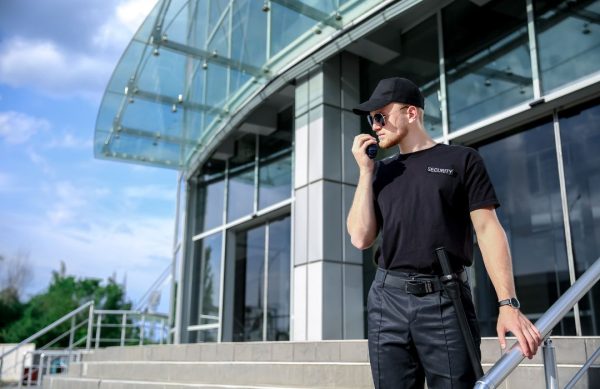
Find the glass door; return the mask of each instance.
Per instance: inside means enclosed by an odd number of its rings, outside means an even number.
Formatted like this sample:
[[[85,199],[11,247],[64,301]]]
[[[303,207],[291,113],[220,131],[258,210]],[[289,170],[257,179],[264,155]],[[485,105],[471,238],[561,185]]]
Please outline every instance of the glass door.
[[[241,341],[289,340],[290,310],[290,253],[291,249],[290,240],[290,215],[247,229],[236,232],[235,238],[233,279],[234,283],[232,305],[233,303],[232,341]]]

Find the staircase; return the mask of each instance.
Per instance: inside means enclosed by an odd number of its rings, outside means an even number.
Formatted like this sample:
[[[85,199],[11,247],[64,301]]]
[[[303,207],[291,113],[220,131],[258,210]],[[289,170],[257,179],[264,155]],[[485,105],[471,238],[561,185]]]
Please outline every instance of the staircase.
[[[84,356],[81,362],[72,363],[67,374],[46,376],[44,383],[44,389],[77,389],[200,388],[210,389],[233,388],[345,388],[350,389],[373,388],[368,357],[367,343],[364,339],[344,341],[293,342],[207,343],[181,345],[161,345],[130,347],[113,347],[96,350]],[[565,384],[600,345],[600,337],[553,337],[557,361],[559,383]],[[530,389],[545,388],[544,369],[540,350],[533,360],[524,360],[500,387],[508,389],[525,388]],[[497,340],[493,337],[482,340],[483,370],[489,369],[501,355]],[[594,365],[575,388],[600,388],[600,361],[595,361],[599,364]]]

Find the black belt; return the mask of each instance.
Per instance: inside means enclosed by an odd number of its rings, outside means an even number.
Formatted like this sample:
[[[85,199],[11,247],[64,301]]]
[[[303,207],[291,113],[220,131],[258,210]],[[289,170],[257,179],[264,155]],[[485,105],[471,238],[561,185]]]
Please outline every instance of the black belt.
[[[407,293],[410,294],[420,295],[432,293],[442,290],[443,286],[439,276],[431,275],[423,275],[411,276],[406,273],[402,275],[378,267],[375,279],[383,283],[383,284],[402,289]],[[457,279],[464,283],[466,283],[468,279],[466,271],[463,269],[456,274]]]

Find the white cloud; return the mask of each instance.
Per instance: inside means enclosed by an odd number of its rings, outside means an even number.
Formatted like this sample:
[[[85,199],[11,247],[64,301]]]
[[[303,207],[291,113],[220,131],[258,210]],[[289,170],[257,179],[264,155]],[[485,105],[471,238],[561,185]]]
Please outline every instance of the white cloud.
[[[15,87],[32,87],[52,96],[78,96],[96,100],[100,96],[114,64],[105,58],[88,54],[67,52],[59,47],[53,42],[41,40],[33,41],[18,37],[12,37],[0,50],[0,82]]]
[[[123,188],[123,193],[126,198],[131,199],[155,199],[160,200],[173,201],[176,197],[176,189],[171,189],[156,185],[145,185],[143,186],[131,186]]]
[[[69,132],[63,134],[61,138],[57,138],[53,139],[45,145],[46,148],[53,149],[57,148],[72,149],[91,149],[93,145],[93,141],[90,139],[86,139],[78,138],[71,133]]]
[[[12,177],[8,174],[0,171],[0,193],[10,191],[12,184]]]
[[[98,47],[106,49],[117,46],[125,48],[126,44],[131,40],[134,34],[148,15],[158,0],[128,0],[117,6],[115,12],[100,28],[94,39],[94,44]]]
[[[0,112],[0,137],[10,144],[18,144],[27,142],[27,141],[38,132],[50,130],[51,126],[47,120],[27,115],[23,113],[12,111],[7,111],[3,112]],[[0,64],[2,59],[0,54]]]
[[[48,161],[32,147],[27,147],[26,153],[32,163],[36,165],[41,168],[44,173],[50,175],[54,175],[54,170]]]
[[[106,22],[94,26],[95,30],[87,33],[87,44],[72,45],[68,37],[60,35],[53,37],[40,31],[34,36],[15,35],[7,38],[0,46],[0,82],[15,87],[31,87],[53,97],[83,97],[94,102],[99,100],[119,57],[136,30],[155,4],[157,0],[128,0],[122,2],[109,14],[103,15],[101,20]]]

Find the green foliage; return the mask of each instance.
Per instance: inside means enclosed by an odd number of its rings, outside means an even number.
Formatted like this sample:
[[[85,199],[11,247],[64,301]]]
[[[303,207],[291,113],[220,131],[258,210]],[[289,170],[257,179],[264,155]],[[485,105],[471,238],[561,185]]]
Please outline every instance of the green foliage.
[[[0,292],[0,342],[2,344],[1,329],[7,326],[11,323],[16,321],[21,318],[24,308],[24,304],[21,303],[18,297],[18,294],[14,288],[6,288]]]
[[[110,277],[105,285],[98,279],[87,278],[77,279],[73,276],[67,276],[64,271],[53,273],[51,282],[46,292],[34,296],[22,306],[20,317],[0,330],[0,342],[17,343],[25,339],[92,299],[95,303],[95,309],[126,310],[131,308],[131,303],[126,301],[123,288]],[[45,345],[69,330],[72,322],[69,320],[43,336],[36,343],[38,347]],[[88,311],[87,310],[76,316],[76,324],[83,324],[77,330],[74,338],[74,342],[84,338],[87,333],[87,325]],[[118,337],[119,328],[109,328],[103,331],[102,337]],[[52,347],[67,347],[69,343],[69,334],[56,341]],[[107,323],[118,323],[118,317],[110,317],[103,321],[103,325]],[[1,311],[4,318],[4,308],[0,306]]]

